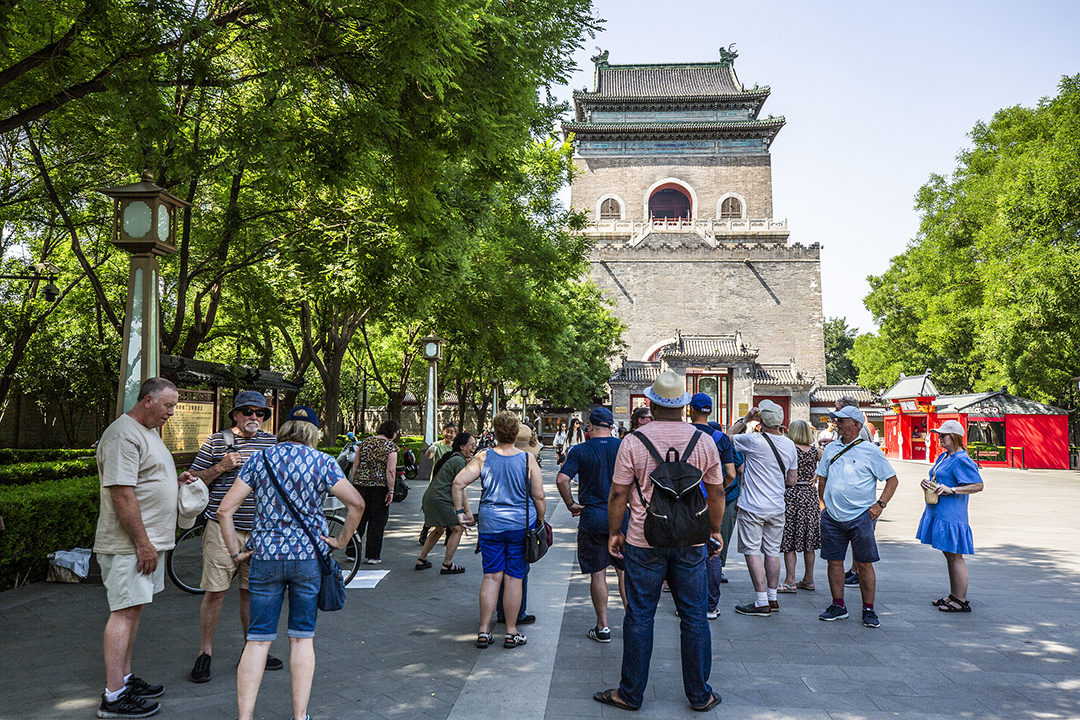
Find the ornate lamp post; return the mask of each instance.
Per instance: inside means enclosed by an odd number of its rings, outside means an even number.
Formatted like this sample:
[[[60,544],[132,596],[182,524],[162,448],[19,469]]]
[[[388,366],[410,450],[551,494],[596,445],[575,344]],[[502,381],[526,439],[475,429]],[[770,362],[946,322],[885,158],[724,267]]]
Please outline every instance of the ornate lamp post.
[[[173,243],[177,228],[177,210],[190,205],[153,183],[152,171],[143,170],[140,183],[96,190],[114,200],[112,244],[131,254],[124,326],[116,415],[126,412],[134,406],[141,382],[159,374],[159,285],[160,269],[157,257],[176,252]]]
[[[437,363],[441,358],[443,340],[433,335],[421,340],[422,351],[424,358],[428,360],[428,376],[424,436],[425,445],[431,445],[437,438],[438,411],[437,382]]]

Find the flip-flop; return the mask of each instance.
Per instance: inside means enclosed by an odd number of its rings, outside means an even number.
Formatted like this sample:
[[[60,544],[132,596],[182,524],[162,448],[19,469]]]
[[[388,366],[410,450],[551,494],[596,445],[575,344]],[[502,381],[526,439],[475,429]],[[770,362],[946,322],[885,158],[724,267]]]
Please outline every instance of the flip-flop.
[[[721,703],[721,696],[717,693],[712,693],[712,696],[710,700],[706,705],[698,707],[696,706],[691,706],[692,711],[705,712],[712,709]]]
[[[815,585],[812,583],[808,583],[804,581],[800,581],[796,583],[796,588],[811,591],[815,591]]]
[[[594,694],[593,699],[597,702],[624,710],[631,711],[636,711],[640,708],[630,706],[621,700],[614,697],[615,689],[608,689]]]
[[[778,593],[787,593],[789,594],[797,592],[797,585],[793,583],[782,583],[777,590]]]
[[[414,570],[422,570],[427,569],[432,567],[432,563],[426,559],[422,559],[418,558],[416,563],[414,566]]]

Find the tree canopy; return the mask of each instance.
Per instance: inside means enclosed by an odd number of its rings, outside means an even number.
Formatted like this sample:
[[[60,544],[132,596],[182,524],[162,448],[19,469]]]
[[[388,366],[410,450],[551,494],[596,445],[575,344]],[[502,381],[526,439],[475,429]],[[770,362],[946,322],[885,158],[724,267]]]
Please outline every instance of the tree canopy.
[[[856,335],[856,329],[848,326],[845,318],[829,318],[825,320],[823,329],[827,380],[828,384],[841,385],[853,384],[857,381],[858,371],[849,354],[853,347]]]
[[[874,388],[888,387],[903,372],[910,374],[932,369],[937,387],[949,392],[980,391],[1008,386],[1011,391],[1038,400],[1064,402],[1075,394],[1072,379],[1080,375],[1080,232],[1080,75],[1062,78],[1057,96],[1042,100],[1035,108],[1013,107],[1000,110],[989,123],[978,122],[970,134],[972,146],[959,153],[957,171],[949,178],[933,175],[918,193],[916,206],[923,215],[918,234],[882,275],[869,277],[872,291],[865,301],[880,329],[877,334],[858,337],[852,352],[862,384]]]

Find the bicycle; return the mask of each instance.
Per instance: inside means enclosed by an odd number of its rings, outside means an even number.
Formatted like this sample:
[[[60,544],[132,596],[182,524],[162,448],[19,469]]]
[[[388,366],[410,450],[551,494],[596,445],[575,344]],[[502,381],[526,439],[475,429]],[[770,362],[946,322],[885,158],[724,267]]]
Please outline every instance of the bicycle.
[[[202,571],[202,539],[207,520],[204,515],[200,517],[192,528],[183,531],[177,538],[175,547],[166,553],[166,571],[170,579],[180,590],[193,595],[201,595],[205,592],[200,586]],[[342,571],[344,581],[347,585],[355,576],[361,564],[360,552],[361,546],[359,537],[354,533],[345,548],[333,551],[332,555],[339,565]],[[343,526],[344,516],[337,513],[336,499],[329,498],[325,510],[327,515],[328,537],[337,537]]]

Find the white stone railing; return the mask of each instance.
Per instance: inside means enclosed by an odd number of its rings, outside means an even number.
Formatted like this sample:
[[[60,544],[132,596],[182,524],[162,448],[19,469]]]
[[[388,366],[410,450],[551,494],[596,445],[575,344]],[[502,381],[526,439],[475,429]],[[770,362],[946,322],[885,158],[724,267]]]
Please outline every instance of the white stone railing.
[[[692,232],[701,236],[711,243],[716,244],[720,242],[717,236],[763,233],[786,233],[788,229],[787,219],[748,219],[718,220],[654,219],[644,221],[634,220],[605,220],[592,223],[584,231],[586,235],[593,236],[612,235],[629,237],[632,246],[651,233],[685,233]]]

